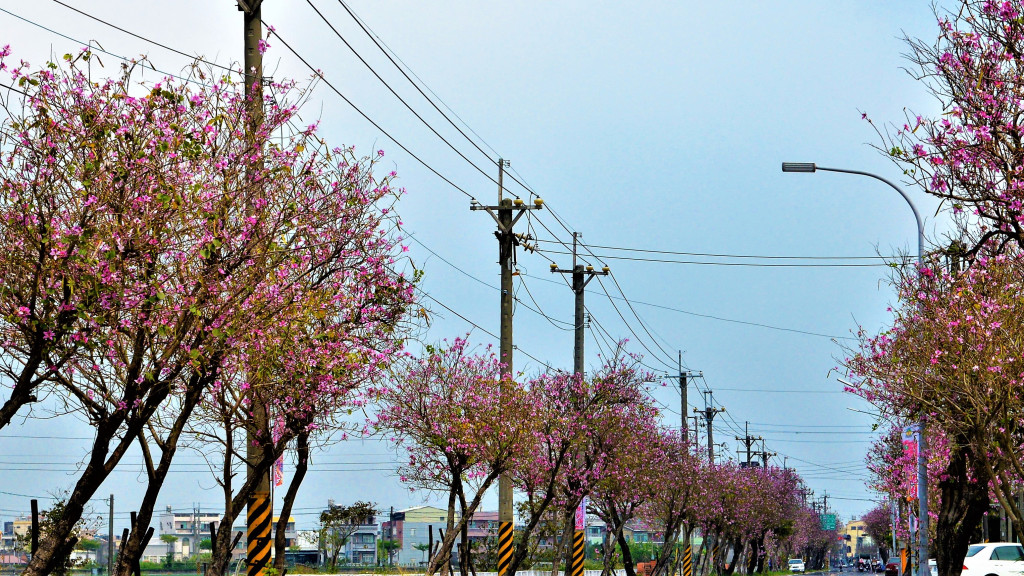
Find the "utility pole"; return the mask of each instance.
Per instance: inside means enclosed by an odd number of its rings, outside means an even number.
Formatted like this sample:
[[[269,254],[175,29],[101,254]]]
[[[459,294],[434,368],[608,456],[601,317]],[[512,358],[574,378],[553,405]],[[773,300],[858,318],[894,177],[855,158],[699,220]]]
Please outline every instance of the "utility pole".
[[[107,552],[108,556],[107,560],[108,576],[113,576],[114,558],[114,496],[112,493],[109,498],[108,536],[108,548]]]
[[[243,12],[243,65],[244,91],[247,103],[250,124],[247,129],[248,135],[256,145],[255,139],[263,120],[263,59],[260,45],[263,35],[261,14],[262,0],[236,0],[239,10]],[[269,466],[266,471],[259,473],[253,493],[247,503],[247,576],[262,576],[270,561],[271,543],[271,525],[273,514],[273,504],[270,494],[271,481]],[[264,456],[262,443],[249,432],[246,439],[247,478],[257,476],[256,467]],[[251,405],[254,422],[252,427],[258,430],[265,430],[267,426],[267,406],[257,398],[253,398]],[[256,185],[257,170],[247,170],[252,180],[246,184]]]
[[[749,433],[749,421],[745,421],[744,437],[736,436],[735,439],[744,443],[745,449],[745,465],[749,468],[752,463],[752,452],[751,448],[754,442],[764,439],[761,437],[752,437]]]
[[[527,206],[521,199],[511,200],[503,197],[503,180],[504,168],[510,162],[499,158],[498,163],[498,206],[481,205],[475,199],[471,203],[470,210],[485,210],[494,219],[498,229],[495,234],[499,242],[499,264],[501,269],[500,320],[500,333],[499,356],[502,364],[503,378],[513,379],[513,288],[512,277],[515,260],[515,248],[520,241],[513,233],[514,224],[529,210],[540,210],[544,202],[539,198],[535,198],[532,206]],[[514,511],[511,478],[506,474],[502,474],[499,478],[498,576],[505,576],[512,556]]]
[[[682,429],[681,430],[681,438],[685,441],[689,441],[689,432],[688,428],[687,415],[689,411],[688,402],[688,379],[695,374],[692,372],[684,372],[682,365],[682,351],[678,352],[678,373],[681,408],[680,412]],[[702,373],[697,373],[697,375],[702,375]]]
[[[699,416],[696,415],[688,417],[689,420],[693,420],[693,444],[695,453],[696,453],[697,445],[699,442],[699,425],[698,420]]]
[[[584,337],[585,315],[584,294],[586,285],[597,275],[609,275],[609,269],[606,265],[601,271],[597,271],[591,266],[585,266],[577,263],[577,251],[578,233],[573,231],[573,250],[572,255],[573,265],[571,270],[561,269],[555,264],[551,263],[551,273],[572,274],[572,289],[575,295],[575,320],[574,343],[574,372],[582,380],[584,373]]]
[[[768,452],[766,446],[764,439],[760,438],[761,442],[761,446],[762,450],[758,453],[761,457],[763,462],[763,466],[766,470],[768,468],[769,462],[770,457],[778,455],[773,452]]]
[[[706,390],[704,394],[705,407],[704,410],[693,409],[694,413],[701,414],[705,419],[707,427],[707,444],[710,463],[714,463],[713,421],[715,416],[719,413],[724,412],[724,407],[716,408],[713,407],[713,394],[711,390]],[[712,401],[709,403],[709,396]]]

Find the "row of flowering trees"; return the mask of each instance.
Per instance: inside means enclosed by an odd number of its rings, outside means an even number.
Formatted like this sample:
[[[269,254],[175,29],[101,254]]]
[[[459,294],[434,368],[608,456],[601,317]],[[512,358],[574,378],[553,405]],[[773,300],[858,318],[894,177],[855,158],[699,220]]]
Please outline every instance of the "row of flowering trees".
[[[908,39],[910,71],[935,97],[941,109],[933,118],[907,114],[907,120],[878,130],[883,142],[879,147],[924,192],[940,199],[953,225],[951,235],[920,269],[900,271],[894,281],[899,297],[890,328],[875,336],[866,336],[845,362],[855,380],[852,391],[877,406],[884,432],[869,456],[875,487],[906,511],[915,509],[915,446],[904,446],[899,433],[905,425],[923,421],[927,437],[929,511],[934,517],[933,547],[941,576],[959,576],[967,546],[980,535],[979,521],[996,501],[1016,524],[1024,520],[1017,499],[1024,476],[1024,394],[1024,177],[1024,5],[1016,1],[962,0],[949,11],[937,14],[938,36],[934,42]],[[906,536],[906,526],[896,525],[897,535]]]
[[[512,478],[524,501],[519,508],[520,524],[510,570],[533,564],[539,537],[563,545],[571,541],[574,511],[588,498],[588,512],[605,523],[608,538],[602,549],[606,574],[621,560],[629,576],[636,574],[625,529],[641,526],[661,534],[669,545],[661,547],[655,560],[654,575],[673,573],[679,560],[675,543],[700,533],[705,551],[697,554],[704,572],[762,571],[765,559],[825,552],[835,543],[835,533],[821,530],[820,521],[801,501],[797,476],[792,470],[741,468],[733,464],[712,464],[676,431],[663,427],[646,385],[650,377],[639,369],[638,359],[623,355],[609,360],[601,369],[586,377],[560,372],[545,373],[531,379],[502,377],[502,364],[490,350],[474,353],[465,338],[428,349],[391,383],[375,391],[379,410],[372,425],[389,436],[406,459],[400,470],[402,480],[417,489],[435,492],[447,501],[447,526],[436,549],[430,551],[427,574],[445,570],[454,548],[458,545],[464,573],[469,569],[465,528],[486,492],[505,473]],[[556,547],[556,560],[572,552]]]
[[[117,574],[130,573],[150,537],[154,507],[178,451],[196,449],[214,464],[224,497],[224,515],[216,532],[210,574],[222,574],[230,558],[232,525],[263,476],[292,441],[335,430],[365,384],[380,380],[401,349],[407,312],[414,301],[413,283],[397,271],[402,252],[391,205],[400,194],[390,186],[393,175],[374,177],[372,159],[359,159],[348,149],[328,148],[313,126],[299,127],[298,109],[307,92],[293,83],[275,83],[264,102],[247,102],[237,78],[194,67],[175,78],[144,82],[141,62],[127,64],[107,78],[88,50],[37,69],[12,59],[8,48],[0,52],[0,71],[8,88],[0,101],[6,114],[0,128],[0,366],[7,391],[0,407],[0,430],[44,400],[46,409],[87,422],[94,431],[92,443],[58,520],[50,523],[24,574],[49,575],[74,546],[73,532],[89,501],[132,448],[142,453],[146,491],[118,555]],[[245,475],[246,452],[253,472]]]

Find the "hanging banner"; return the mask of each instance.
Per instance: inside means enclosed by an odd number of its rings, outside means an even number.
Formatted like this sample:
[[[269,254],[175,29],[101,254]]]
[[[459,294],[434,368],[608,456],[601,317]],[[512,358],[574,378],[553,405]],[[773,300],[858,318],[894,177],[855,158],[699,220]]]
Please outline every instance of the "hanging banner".
[[[588,498],[584,497],[576,511],[575,518],[575,530],[583,530],[585,526],[586,509],[588,502]]]
[[[284,461],[283,455],[275,462],[273,470],[274,474],[274,486],[278,487],[283,485],[284,469]]]

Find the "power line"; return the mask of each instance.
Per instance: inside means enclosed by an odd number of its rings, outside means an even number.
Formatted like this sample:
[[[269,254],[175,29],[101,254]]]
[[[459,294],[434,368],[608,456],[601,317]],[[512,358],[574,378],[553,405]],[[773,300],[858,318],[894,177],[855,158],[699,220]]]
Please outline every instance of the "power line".
[[[486,178],[496,185],[498,184],[497,180],[471,160],[443,136],[428,122],[403,98],[390,85],[355,49],[313,3],[312,0],[306,0],[307,4],[315,11],[320,18],[332,31],[338,38],[382,84],[422,123],[436,136],[464,160],[472,166]]]
[[[116,25],[112,23],[74,7],[59,0],[51,0],[55,3],[79,14],[140,40],[194,60],[231,72],[238,72],[238,71],[211,61],[206,60],[196,55],[192,55],[180,50],[151,39]]]
[[[690,311],[665,305],[652,303],[638,300],[633,300],[634,304],[646,306],[675,312],[687,315],[719,321],[793,333],[831,339],[856,340],[856,338],[848,336],[839,336],[793,328],[783,327],[764,323],[742,320],[695,312]],[[540,277],[527,275],[542,281],[558,283],[557,282]],[[615,299],[622,299],[615,297],[611,297]]]
[[[854,268],[877,267],[889,267],[888,263],[858,263],[854,264],[842,263],[774,263],[740,262],[719,262],[635,257],[593,253],[594,257],[601,260],[612,260],[692,265],[768,268]],[[568,252],[553,250],[547,251],[555,254],[568,254]]]
[[[496,164],[496,162],[453,122],[423,91],[417,83],[413,81],[405,71],[407,69],[457,118],[495,154],[500,156],[492,147],[458,116],[425,82],[388,47],[365,23],[361,18],[357,16],[343,0],[338,0],[339,3],[377,47],[399,71],[436,110],[468,141],[490,161]],[[395,61],[396,57],[405,67],[405,69]]]
[[[321,71],[314,67],[292,47],[276,30],[273,34],[279,39],[286,49],[302,62],[311,72],[321,80],[338,96],[361,116],[405,152],[439,178],[472,200],[476,200],[474,196],[453,182],[419,157],[373,120],[349,99],[324,76]]]
[[[879,260],[896,259],[896,256],[804,256],[782,255],[757,255],[722,253],[711,253],[676,251],[651,249],[633,248],[591,244],[590,248],[618,251],[672,255],[727,258],[744,259],[770,259],[793,260]],[[898,259],[904,259],[901,255]]]

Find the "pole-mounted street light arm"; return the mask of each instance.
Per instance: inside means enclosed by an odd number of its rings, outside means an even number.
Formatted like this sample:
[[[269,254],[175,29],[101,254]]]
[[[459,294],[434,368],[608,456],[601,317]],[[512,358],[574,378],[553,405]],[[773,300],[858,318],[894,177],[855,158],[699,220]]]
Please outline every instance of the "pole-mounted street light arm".
[[[812,173],[818,171],[826,171],[859,175],[870,177],[880,181],[888,185],[901,195],[910,207],[914,215],[917,227],[918,237],[918,266],[920,267],[923,263],[924,228],[922,219],[915,205],[907,193],[893,182],[879,175],[863,171],[837,168],[831,168],[819,166],[814,163],[783,162],[781,171],[789,173]]]

